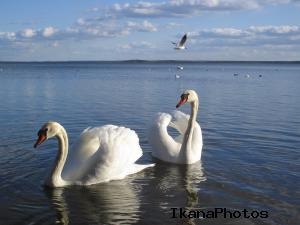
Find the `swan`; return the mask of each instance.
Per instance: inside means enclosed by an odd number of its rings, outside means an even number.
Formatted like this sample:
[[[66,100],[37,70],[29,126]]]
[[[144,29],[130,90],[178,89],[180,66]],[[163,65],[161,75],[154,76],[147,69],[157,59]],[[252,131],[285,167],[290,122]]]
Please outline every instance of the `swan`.
[[[110,125],[85,129],[72,147],[68,157],[68,136],[66,131],[63,126],[56,122],[50,121],[43,125],[38,132],[38,139],[34,145],[34,149],[48,139],[56,137],[58,141],[58,151],[54,165],[48,177],[45,182],[45,186],[56,187],[60,187],[68,185],[87,185],[114,180],[122,179],[128,175],[136,173],[148,167],[154,166],[154,164],[141,165],[135,163],[142,155],[142,150],[139,144],[139,140],[137,134],[132,129]]]
[[[158,113],[158,114],[154,122],[151,126],[148,132],[148,138],[149,142],[152,147],[152,154],[154,157],[167,162],[178,164],[193,164],[201,159],[202,145],[203,147],[202,137],[202,133],[200,125],[196,121],[197,114],[199,101],[197,93],[193,90],[186,90],[181,96],[180,100],[176,107],[177,108],[186,103],[190,103],[191,107],[191,116],[185,114],[179,111],[174,111],[173,114],[174,119],[172,122],[172,115],[165,113]],[[169,135],[167,128],[168,126],[172,127],[177,130],[180,134],[178,137],[174,138]]]

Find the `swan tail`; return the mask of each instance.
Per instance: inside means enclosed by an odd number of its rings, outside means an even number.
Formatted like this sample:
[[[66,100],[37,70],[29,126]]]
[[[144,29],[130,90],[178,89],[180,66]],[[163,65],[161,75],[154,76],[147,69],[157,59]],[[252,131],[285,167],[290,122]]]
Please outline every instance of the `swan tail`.
[[[151,164],[145,164],[147,165],[143,164],[133,164],[133,165],[128,172],[128,175],[137,173],[145,169],[150,167],[154,167],[155,165],[155,163]]]

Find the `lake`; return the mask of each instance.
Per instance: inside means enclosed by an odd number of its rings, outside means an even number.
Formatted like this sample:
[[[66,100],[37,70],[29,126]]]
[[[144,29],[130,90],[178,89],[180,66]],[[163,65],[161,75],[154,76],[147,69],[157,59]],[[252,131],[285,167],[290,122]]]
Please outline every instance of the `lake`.
[[[300,217],[300,63],[219,62],[154,62],[130,61],[128,62],[100,62],[0,63],[0,198],[0,224],[155,224],[299,224]],[[53,163],[57,150],[57,144],[55,140],[48,141],[37,149],[32,148],[42,124],[50,120],[59,121],[66,129],[72,144],[86,127],[109,124],[122,125],[135,130],[139,137],[144,154],[139,162],[148,163],[155,161],[151,155],[151,148],[147,140],[147,129],[157,112],[170,112],[174,110],[180,95],[186,89],[195,89],[199,95],[199,112],[197,120],[202,128],[204,143],[201,162],[188,166],[157,162],[156,166],[122,180],[88,186],[73,186],[52,189],[43,187],[44,180]],[[180,110],[190,114],[189,106],[184,106]],[[212,214],[217,210],[222,211],[216,216]],[[176,66],[182,66],[184,70],[179,70]],[[200,217],[193,217],[198,213]]]

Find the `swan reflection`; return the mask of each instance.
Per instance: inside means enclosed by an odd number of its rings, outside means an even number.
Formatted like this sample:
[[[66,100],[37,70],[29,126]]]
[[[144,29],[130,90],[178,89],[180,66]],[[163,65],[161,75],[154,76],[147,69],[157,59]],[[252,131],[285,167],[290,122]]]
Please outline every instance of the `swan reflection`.
[[[202,166],[201,162],[189,165],[179,165],[164,163],[161,162],[156,164],[156,167],[154,168],[154,172],[158,182],[157,184],[163,192],[167,192],[171,190],[174,191],[173,189],[178,190],[183,188],[185,189],[197,191],[198,187],[197,184],[207,179],[204,175]]]
[[[46,190],[51,198],[52,204],[56,211],[57,215],[57,219],[56,223],[66,225],[75,223],[80,224],[133,224],[139,221],[140,202],[137,195],[140,190],[129,178],[124,180],[116,181],[88,186],[72,186],[65,188],[61,188],[50,190]]]
[[[147,203],[151,201],[151,205],[142,204],[141,210],[143,213],[142,217],[153,223],[166,224],[170,223],[173,224],[194,224],[193,219],[180,219],[172,218],[172,208],[194,209],[199,207],[198,197],[200,188],[201,187],[200,183],[206,181],[201,162],[189,165],[179,165],[166,163],[159,161],[153,169],[151,180],[149,185],[143,189],[143,197]]]
[[[71,186],[64,188],[51,190],[50,198],[57,214],[57,223],[65,225],[72,224],[146,224],[192,224],[196,221],[192,219],[177,219],[172,218],[172,208],[176,207],[188,210],[199,208],[198,197],[202,182],[206,180],[201,163],[196,163],[192,165],[176,165],[159,162],[154,168],[145,172],[134,175],[122,180],[88,186]]]
[[[59,188],[55,189],[46,189],[48,197],[51,199],[53,207],[55,208],[56,212],[56,219],[55,223],[58,224],[67,225],[69,224],[68,207],[65,200],[63,195],[64,191],[64,189],[63,188]]]

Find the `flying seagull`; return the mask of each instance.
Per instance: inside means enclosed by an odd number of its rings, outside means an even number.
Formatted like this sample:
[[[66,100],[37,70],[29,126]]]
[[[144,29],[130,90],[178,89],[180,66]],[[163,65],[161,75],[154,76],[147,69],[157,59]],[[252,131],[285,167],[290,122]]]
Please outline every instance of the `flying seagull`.
[[[184,35],[181,39],[179,43],[171,42],[175,45],[174,49],[177,50],[181,50],[186,49],[185,44],[185,43],[187,39],[187,34],[184,34]]]

